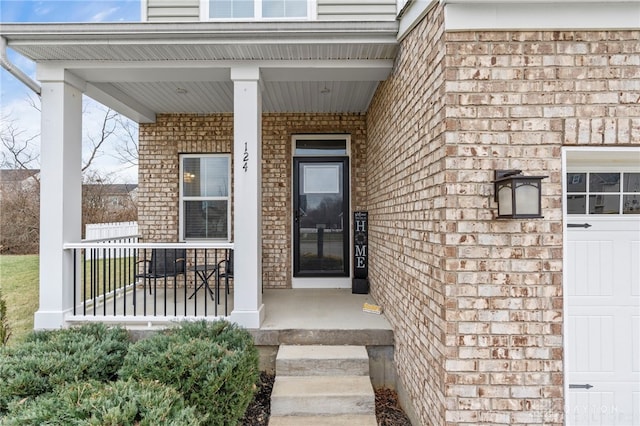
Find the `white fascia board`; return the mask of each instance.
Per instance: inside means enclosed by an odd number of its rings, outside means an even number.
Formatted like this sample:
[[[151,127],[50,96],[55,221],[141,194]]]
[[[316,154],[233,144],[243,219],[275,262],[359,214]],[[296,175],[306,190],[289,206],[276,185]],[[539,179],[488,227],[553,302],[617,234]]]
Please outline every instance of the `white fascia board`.
[[[95,100],[121,114],[138,123],[153,123],[157,120],[155,112],[151,110],[130,96],[111,85],[106,83],[93,83],[87,84],[85,94]]]
[[[568,0],[555,2],[530,0],[524,1],[505,0],[488,2],[484,0],[443,0],[445,7],[445,30],[450,31],[473,30],[594,30],[617,29],[635,29],[640,28],[640,1],[588,1]]]
[[[141,22],[145,22],[148,21],[148,0],[142,0],[140,1],[141,13]]]
[[[415,0],[407,3],[402,10],[402,14],[400,17],[399,28],[397,36],[397,40],[402,40],[422,19],[428,12],[431,8],[438,4],[438,0]]]
[[[230,45],[235,41],[286,41],[323,40],[336,42],[347,42],[356,39],[365,39],[374,40],[393,36],[397,33],[398,25],[395,21],[353,21],[346,22],[324,21],[288,21],[286,22],[189,22],[167,23],[144,22],[140,23],[82,23],[78,24],[20,23],[3,24],[0,33],[12,44],[54,41],[58,43],[67,41],[72,44],[90,44],[103,42],[107,38],[111,44],[130,43],[142,44],[146,43],[181,44],[196,42],[209,43],[216,41]]]

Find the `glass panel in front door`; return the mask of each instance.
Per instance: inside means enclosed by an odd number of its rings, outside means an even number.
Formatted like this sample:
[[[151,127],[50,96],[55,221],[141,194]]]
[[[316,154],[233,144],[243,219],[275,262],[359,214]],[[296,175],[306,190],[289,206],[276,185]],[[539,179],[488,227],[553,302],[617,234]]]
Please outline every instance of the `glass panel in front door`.
[[[325,159],[305,159],[295,159],[294,212],[294,276],[348,276],[348,217],[348,191],[346,171],[348,170],[346,158],[331,160]]]

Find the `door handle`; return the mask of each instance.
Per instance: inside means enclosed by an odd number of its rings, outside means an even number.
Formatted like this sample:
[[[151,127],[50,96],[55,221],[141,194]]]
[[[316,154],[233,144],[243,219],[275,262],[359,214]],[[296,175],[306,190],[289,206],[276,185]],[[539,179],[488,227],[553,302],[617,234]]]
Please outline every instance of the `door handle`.
[[[569,387],[569,389],[584,389],[588,390],[595,387],[589,384],[570,384]]]
[[[592,227],[592,225],[587,223],[583,223],[585,224],[567,224],[567,227],[570,228],[584,228],[586,229]]]

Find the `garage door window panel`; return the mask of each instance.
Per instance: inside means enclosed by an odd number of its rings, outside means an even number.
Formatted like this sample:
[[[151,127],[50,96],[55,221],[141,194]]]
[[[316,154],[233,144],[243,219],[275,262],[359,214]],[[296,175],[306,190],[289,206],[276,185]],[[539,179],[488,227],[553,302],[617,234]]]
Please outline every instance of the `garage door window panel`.
[[[567,173],[567,192],[566,201],[568,214],[585,215],[640,214],[640,173],[602,172]]]

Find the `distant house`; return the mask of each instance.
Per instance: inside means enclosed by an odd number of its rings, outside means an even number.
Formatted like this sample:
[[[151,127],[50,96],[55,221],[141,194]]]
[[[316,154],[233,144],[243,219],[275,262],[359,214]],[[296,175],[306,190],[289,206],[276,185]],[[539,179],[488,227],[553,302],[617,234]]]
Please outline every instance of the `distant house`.
[[[100,200],[100,204],[103,206],[115,209],[122,209],[132,206],[136,202],[138,184],[83,184],[83,194],[90,199]]]
[[[98,314],[78,309],[74,255],[90,246],[80,241],[81,95],[86,94],[139,123],[138,223],[142,242],[136,250],[188,250],[213,257],[233,248],[236,264],[232,310],[219,315],[256,331],[264,325],[263,291],[351,287],[354,276],[354,212],[368,212],[368,278],[372,295],[392,325],[398,386],[419,425],[520,424],[640,424],[640,128],[640,2],[635,0],[350,0],[268,1],[144,0],[141,23],[41,24],[3,24],[0,34],[12,49],[36,62],[42,88],[43,178],[41,200],[50,208],[49,228],[41,233],[41,300],[35,328],[53,328],[88,320],[152,323],[189,314],[177,311]],[[524,208],[524,216],[497,214],[516,206]],[[541,182],[510,181],[511,177],[543,176]],[[523,196],[511,197],[513,189],[524,190]],[[127,309],[141,302],[127,298]]]

